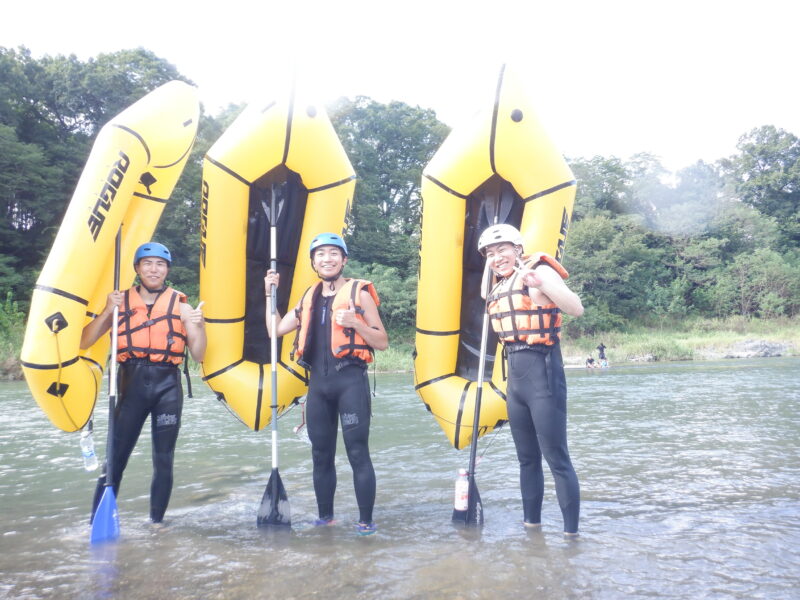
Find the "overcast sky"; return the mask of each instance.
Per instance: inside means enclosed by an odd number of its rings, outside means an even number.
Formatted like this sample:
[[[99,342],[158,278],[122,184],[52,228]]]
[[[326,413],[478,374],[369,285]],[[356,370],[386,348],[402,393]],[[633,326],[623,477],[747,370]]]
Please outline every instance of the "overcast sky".
[[[501,64],[508,63],[521,71],[542,120],[563,152],[570,157],[615,156],[626,159],[638,151],[658,155],[666,167],[674,171],[701,159],[711,162],[735,152],[738,137],[753,128],[770,123],[800,136],[800,89],[798,39],[800,3],[789,0],[554,1],[524,0],[442,1],[318,0],[193,2],[144,0],[127,3],[94,1],[9,0],[0,15],[0,46],[26,45],[35,56],[73,53],[83,60],[99,53],[142,46],[170,62],[199,86],[201,99],[212,114],[223,105],[268,96],[276,83],[287,80],[294,64],[316,83],[321,101],[362,94],[383,102],[395,99],[434,110],[440,119],[452,127],[473,113],[494,84]]]

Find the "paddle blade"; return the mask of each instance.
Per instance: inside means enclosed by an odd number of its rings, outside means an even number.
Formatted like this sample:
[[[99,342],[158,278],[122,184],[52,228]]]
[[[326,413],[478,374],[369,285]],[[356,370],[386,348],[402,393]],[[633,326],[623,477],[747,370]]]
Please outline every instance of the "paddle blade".
[[[273,468],[258,511],[257,523],[258,527],[281,526],[289,527],[291,524],[290,506],[287,494],[277,469]]]
[[[482,504],[474,477],[471,476],[468,497],[467,510],[461,510],[453,509],[452,522],[467,525],[483,525],[484,520]]]
[[[104,490],[103,494],[99,503],[92,522],[91,539],[91,544],[96,544],[116,540],[119,536],[120,531],[119,520],[115,495],[112,486],[107,486]]]

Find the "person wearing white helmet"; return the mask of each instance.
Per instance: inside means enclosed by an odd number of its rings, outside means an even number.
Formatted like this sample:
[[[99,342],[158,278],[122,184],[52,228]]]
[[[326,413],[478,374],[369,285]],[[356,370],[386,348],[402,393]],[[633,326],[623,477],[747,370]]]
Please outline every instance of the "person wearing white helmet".
[[[83,329],[81,349],[89,348],[110,328],[115,306],[119,308],[119,323],[117,356],[111,358],[119,362],[119,391],[115,417],[113,463],[114,491],[117,496],[124,470],[148,416],[151,420],[154,474],[151,486],[150,517],[154,523],[161,523],[172,491],[174,454],[181,420],[183,393],[178,366],[183,362],[185,347],[197,362],[201,362],[205,356],[206,336],[201,306],[192,308],[184,294],[165,285],[172,262],[170,251],[162,244],[151,242],[139,246],[132,261],[140,283],[124,291],[115,290],[109,294],[104,310]],[[105,486],[105,466],[96,487],[91,514],[93,518]]]
[[[522,235],[519,230],[507,223],[488,227],[480,236],[478,246],[494,276],[494,282],[487,298],[487,308],[492,326],[504,348],[508,363],[507,402],[509,422],[520,466],[520,481],[525,527],[540,528],[544,483],[542,456],[546,460],[554,479],[566,536],[577,536],[580,505],[579,482],[570,458],[567,442],[567,405],[566,384],[559,340],[562,311],[575,317],[583,314],[583,307],[579,297],[563,283],[568,274],[555,259],[543,253],[524,255]]]
[[[313,479],[319,517],[314,524],[323,526],[334,524],[334,496],[336,485],[335,455],[338,421],[341,421],[343,439],[352,471],[359,516],[356,530],[359,535],[370,535],[376,531],[373,514],[376,491],[375,473],[370,457],[368,441],[371,418],[371,394],[367,377],[367,364],[373,361],[373,350],[385,350],[388,346],[388,338],[378,311],[379,300],[373,284],[369,281],[345,278],[342,274],[347,262],[347,247],[340,235],[322,232],[313,239],[309,248],[312,267],[321,280],[307,290],[297,305],[278,321],[276,333],[271,331],[271,287],[279,285],[280,275],[270,269],[265,278],[265,291],[267,300],[266,321],[269,335],[281,336],[296,331],[293,354],[310,373],[306,407],[308,433],[312,445]]]

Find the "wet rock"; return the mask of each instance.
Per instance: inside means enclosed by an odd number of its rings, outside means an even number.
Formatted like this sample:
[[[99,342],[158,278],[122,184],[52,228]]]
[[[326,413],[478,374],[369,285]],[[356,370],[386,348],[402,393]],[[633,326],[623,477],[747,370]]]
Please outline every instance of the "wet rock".
[[[629,360],[632,362],[653,362],[657,361],[657,357],[651,354],[647,354],[639,356],[631,357]]]
[[[761,340],[746,340],[735,344],[725,353],[724,358],[743,358],[766,357],[777,357],[786,354],[791,348],[790,344]]]

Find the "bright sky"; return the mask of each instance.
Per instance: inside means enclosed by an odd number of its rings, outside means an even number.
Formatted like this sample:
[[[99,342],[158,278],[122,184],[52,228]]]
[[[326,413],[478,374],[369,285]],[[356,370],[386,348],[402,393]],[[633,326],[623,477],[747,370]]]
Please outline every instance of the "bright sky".
[[[474,112],[494,86],[500,65],[506,62],[522,71],[540,116],[567,157],[615,156],[626,159],[636,152],[652,152],[672,171],[701,159],[711,162],[734,153],[738,137],[755,127],[771,124],[800,136],[800,55],[797,44],[800,3],[789,0],[576,0],[559,2],[535,0],[405,0],[388,3],[380,0],[226,0],[218,3],[175,0],[137,0],[128,3],[99,1],[11,0],[0,14],[0,46],[26,45],[35,56],[75,53],[82,60],[101,53],[142,46],[170,62],[199,86],[202,101],[212,114],[223,105],[270,95],[271,87],[288,80],[293,64],[314,81],[324,102],[340,96],[365,95],[382,102],[397,100],[435,110],[440,119],[453,127]]]

